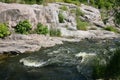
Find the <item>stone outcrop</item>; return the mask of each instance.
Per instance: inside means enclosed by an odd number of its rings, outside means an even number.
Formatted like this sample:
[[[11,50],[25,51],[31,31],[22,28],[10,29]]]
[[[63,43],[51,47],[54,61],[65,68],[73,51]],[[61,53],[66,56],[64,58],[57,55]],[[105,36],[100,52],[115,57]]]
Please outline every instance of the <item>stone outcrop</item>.
[[[75,4],[59,3],[48,3],[48,5],[46,6],[34,4],[34,5],[17,4],[16,3],[8,4],[4,3],[0,3],[0,22],[9,24],[10,28],[13,27],[15,27],[18,22],[26,19],[30,21],[33,27],[33,29],[35,28],[38,22],[42,23],[42,24],[46,25],[50,28],[51,27],[63,27],[68,26],[67,30],[68,29],[73,30],[76,30],[76,17],[75,13],[71,13],[71,11],[69,10],[75,9],[79,6],[73,5]],[[103,22],[102,22],[99,10],[94,8],[90,6],[87,6],[82,4],[81,7],[80,5],[81,12],[82,10],[85,15],[84,16],[80,16],[87,21],[88,21],[95,24],[95,25],[100,26],[104,26]],[[59,21],[59,17],[58,16],[61,11],[62,13],[63,14],[65,19],[64,18],[64,23],[60,23]],[[65,6],[69,9],[65,11],[63,10],[59,8],[63,6]]]
[[[84,14],[84,16],[82,16],[82,20],[83,19],[90,22],[91,23],[95,24],[96,26],[103,27],[105,26],[101,18],[101,15],[99,10],[93,7],[82,4],[81,5],[80,10],[81,8],[81,10]]]
[[[55,3],[51,3],[47,5],[49,6],[38,5],[36,4],[32,5],[18,4],[13,3],[13,4],[0,3],[0,22],[4,23],[8,23],[10,27],[12,27],[16,26],[16,25],[18,22],[26,19],[30,21],[34,29],[39,21],[41,23],[48,26],[49,27],[59,27],[60,25],[58,17],[58,15],[60,11],[60,9],[59,9],[61,5]],[[76,24],[75,17],[73,17],[67,13],[63,12],[67,15],[65,16],[68,21],[69,19],[69,22],[65,22],[64,26],[66,26],[66,24],[69,24],[70,28],[72,26],[76,27]]]
[[[46,36],[34,34],[25,35],[17,34],[13,34],[5,39],[0,39],[0,53],[9,53],[7,52],[14,53],[23,53],[29,51],[31,52],[39,50],[42,47],[50,47],[55,45],[56,44],[62,44],[62,41],[78,41],[82,39],[89,38],[87,39],[96,38],[104,39],[109,38],[109,39],[118,37],[119,35],[114,34],[116,33],[105,31],[99,30],[95,30],[81,31],[76,29],[76,17],[75,12],[71,14],[71,10],[74,10],[79,7],[73,4],[63,3],[48,3],[48,5],[46,6],[34,4],[34,5],[19,4],[13,3],[12,4],[0,3],[0,23],[5,23],[9,24],[9,28],[12,29],[15,27],[18,22],[23,20],[28,19],[31,23],[33,27],[33,29],[35,28],[38,22],[48,26],[48,28],[59,28],[61,31],[61,36],[64,37],[74,38],[75,39],[57,38],[53,38]],[[79,8],[80,10],[84,12],[84,16],[80,16],[80,18],[84,19],[84,20],[99,26],[103,27],[104,25],[101,19],[100,13],[99,10],[92,7],[88,6],[82,4]],[[61,11],[64,16],[64,23],[60,23],[59,21],[59,17],[58,16]],[[69,9],[67,10],[62,10],[61,7],[63,6],[65,6]]]
[[[14,34],[13,34],[5,39],[0,39],[0,53],[11,53],[15,54],[19,53],[32,52],[37,51],[42,47],[51,47],[57,44],[63,44],[62,40],[63,41],[65,41],[74,42],[79,41],[83,39],[109,39],[118,38],[120,35],[118,35],[112,32],[98,30],[94,31],[90,30],[91,31],[72,31],[66,30],[63,35],[64,36],[72,38],[72,39],[61,38],[59,37],[60,38],[56,37],[50,37],[42,35],[32,34],[28,35]]]
[[[0,53],[11,53],[15,54],[19,53],[32,52],[37,51],[42,47],[50,47],[55,45],[56,44],[62,44],[62,41],[58,40],[59,39],[54,39],[47,37],[43,35],[31,34],[33,35],[24,35],[18,34],[14,34],[10,36],[6,39],[0,39]]]

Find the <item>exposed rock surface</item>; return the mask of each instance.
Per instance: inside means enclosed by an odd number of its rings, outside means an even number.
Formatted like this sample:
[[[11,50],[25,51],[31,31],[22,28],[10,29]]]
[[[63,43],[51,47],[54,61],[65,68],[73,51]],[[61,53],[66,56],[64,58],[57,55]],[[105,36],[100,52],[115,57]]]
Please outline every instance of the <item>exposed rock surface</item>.
[[[18,22],[23,20],[28,19],[31,23],[33,27],[33,29],[35,28],[38,22],[40,22],[45,25],[47,25],[50,29],[50,27],[55,28],[59,28],[61,31],[62,37],[67,37],[72,38],[74,37],[75,39],[57,38],[53,38],[45,36],[34,34],[27,35],[13,34],[6,39],[0,39],[0,53],[5,53],[9,52],[14,53],[23,53],[27,51],[34,51],[38,50],[42,47],[48,47],[53,46],[56,44],[62,44],[62,41],[78,41],[82,39],[89,38],[89,39],[93,38],[97,38],[104,39],[109,38],[109,39],[118,37],[119,35],[116,34],[111,32],[98,30],[94,30],[82,31],[76,29],[76,17],[75,13],[71,13],[71,10],[75,9],[79,6],[73,5],[75,4],[59,3],[48,3],[48,5],[47,6],[39,5],[36,4],[32,5],[18,4],[14,3],[12,4],[0,3],[0,22],[4,23],[8,23],[10,28],[15,27]],[[82,4],[79,8],[83,11],[85,15],[81,17],[87,21],[103,27],[104,25],[101,19],[100,13],[99,10],[92,7],[88,6]],[[61,11],[64,16],[64,23],[60,23],[59,20],[58,16]],[[69,9],[65,11],[61,9],[59,9],[63,6],[65,6]]]
[[[60,40],[54,39],[47,37],[46,37],[42,35],[33,34],[31,35],[27,35],[16,34],[12,35],[6,39],[2,40],[1,38],[0,43],[0,53],[10,53],[8,52],[13,53],[20,53],[29,52],[33,52],[38,50],[42,47],[50,47],[55,45],[56,44],[62,44],[62,42]]]
[[[42,47],[51,47],[57,44],[62,44],[62,41],[79,41],[83,39],[95,39],[93,38],[98,39],[111,39],[119,37],[120,36],[116,34],[111,32],[98,30],[94,31],[72,31],[66,30],[68,31],[65,31],[63,35],[67,37],[69,36],[70,38],[73,37],[74,37],[74,39],[70,39],[54,37],[50,37],[42,35],[32,34],[28,35],[14,34],[13,34],[5,39],[0,39],[0,53],[16,53],[14,54],[19,53],[32,52],[37,51]]]
[[[38,22],[42,22],[40,23],[47,25],[49,27],[63,27],[68,26],[68,29],[71,29],[76,30],[76,18],[75,13],[71,13],[70,9],[71,10],[75,9],[79,6],[73,5],[75,4],[59,3],[48,3],[48,5],[46,6],[34,4],[34,5],[17,4],[16,3],[8,4],[4,3],[0,3],[0,22],[7,23],[8,23],[10,27],[12,27],[16,26],[16,24],[20,21],[27,19],[32,23],[33,28],[35,28]],[[90,6],[87,6],[82,4],[80,7],[81,11],[82,11],[86,14],[83,16],[82,16],[85,20],[95,24],[95,25],[104,26],[103,22],[102,22],[99,10],[94,8]],[[59,20],[58,16],[61,11],[62,13],[63,14],[65,18],[64,23],[60,23]],[[69,9],[65,11],[63,10],[59,8],[63,6],[65,6]]]
[[[85,20],[90,22],[100,27],[104,27],[104,24],[101,18],[101,15],[99,10],[93,7],[82,4],[81,5],[80,10],[81,8],[81,10],[84,14],[83,19],[85,19]]]

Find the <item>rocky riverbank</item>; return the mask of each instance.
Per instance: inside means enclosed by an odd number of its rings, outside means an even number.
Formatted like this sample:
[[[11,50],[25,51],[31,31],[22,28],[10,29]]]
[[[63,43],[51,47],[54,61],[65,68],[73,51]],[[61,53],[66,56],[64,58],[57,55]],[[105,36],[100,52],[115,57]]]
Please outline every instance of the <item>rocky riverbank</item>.
[[[9,4],[0,2],[0,23],[7,23],[9,27],[11,34],[10,36],[5,38],[6,39],[0,39],[0,53],[11,53],[15,54],[19,53],[32,52],[39,50],[42,47],[49,47],[53,46],[57,44],[62,44],[64,40],[65,41],[79,41],[82,39],[109,39],[118,38],[119,36],[120,35],[112,32],[104,31],[103,29],[105,26],[101,18],[101,15],[99,10],[93,7],[82,4],[80,5],[82,6],[77,6],[73,4],[63,3],[47,3],[49,4],[45,6],[43,5],[36,5],[38,4],[30,5],[13,3]],[[34,30],[36,27],[37,23],[40,23],[47,26],[49,30],[50,29],[59,29],[61,33],[61,37],[53,37],[35,34],[31,34],[25,35],[15,33],[14,27],[21,21],[25,20],[29,20],[32,26],[32,30]],[[84,31],[80,30],[77,29],[77,22],[76,17],[81,20],[87,23],[89,23],[89,25],[87,25],[88,31]],[[62,23],[59,20],[59,14],[60,14],[64,15],[64,19]],[[84,14],[80,14],[80,12],[79,13],[79,16],[76,15],[76,9],[80,9],[77,11],[83,11],[81,12]],[[94,28],[96,30],[90,30],[90,28]],[[66,8],[66,10],[63,9]]]
[[[112,32],[105,31],[95,30],[96,31],[92,30],[94,31],[84,31],[72,32],[71,35],[78,35],[78,36],[73,38],[69,37],[65,38],[66,37],[61,38],[63,37],[52,37],[41,35],[33,34],[25,35],[17,34],[13,34],[10,36],[4,39],[0,39],[0,53],[10,53],[15,54],[19,53],[32,52],[37,51],[42,47],[51,47],[57,44],[62,44],[64,40],[65,41],[73,41],[71,42],[79,41],[85,39],[109,39],[118,38],[119,36],[119,34],[116,34]]]

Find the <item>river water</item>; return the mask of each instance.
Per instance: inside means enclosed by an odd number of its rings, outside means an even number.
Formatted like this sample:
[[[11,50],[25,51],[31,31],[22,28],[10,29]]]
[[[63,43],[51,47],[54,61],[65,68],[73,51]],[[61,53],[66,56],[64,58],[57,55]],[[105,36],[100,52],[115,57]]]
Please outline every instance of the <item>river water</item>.
[[[115,48],[115,46],[116,40],[108,40],[106,43],[106,40],[82,40],[84,41],[76,42],[63,42],[65,43],[61,45],[57,45],[53,47],[49,48],[43,48],[39,51],[35,52],[31,54],[32,53],[18,55],[7,58],[4,62],[0,64],[0,80],[87,80],[84,74],[83,76],[78,70],[76,66],[80,64],[82,59],[82,57],[76,57],[75,55],[79,54],[77,53],[96,54],[100,52],[100,51],[105,49],[106,47],[109,48]]]

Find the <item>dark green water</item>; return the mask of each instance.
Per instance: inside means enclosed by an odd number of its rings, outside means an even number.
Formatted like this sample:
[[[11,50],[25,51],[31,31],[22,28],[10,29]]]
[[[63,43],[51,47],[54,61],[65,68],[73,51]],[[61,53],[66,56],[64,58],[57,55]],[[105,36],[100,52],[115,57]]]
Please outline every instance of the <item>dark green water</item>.
[[[97,40],[83,40],[83,41],[71,43],[72,42],[64,42],[64,44],[62,45],[57,45],[53,47],[49,48],[44,48],[39,51],[35,52],[31,54],[23,54],[12,57],[7,58],[4,62],[0,64],[0,80],[87,80],[84,76],[86,75],[81,75],[81,73],[77,70],[76,66],[79,65],[82,58],[76,58],[75,55],[81,52],[92,53],[96,54],[100,52],[99,51],[103,50],[107,47],[111,48],[115,48],[115,44],[116,40],[110,40],[106,42],[107,41],[101,40],[103,41]],[[23,65],[23,63],[20,63],[21,58],[22,59],[26,60],[30,63],[36,63],[28,66]],[[45,62],[45,64],[43,65],[39,65],[37,64],[42,63],[40,62]],[[39,66],[36,67],[32,65],[38,65]]]

